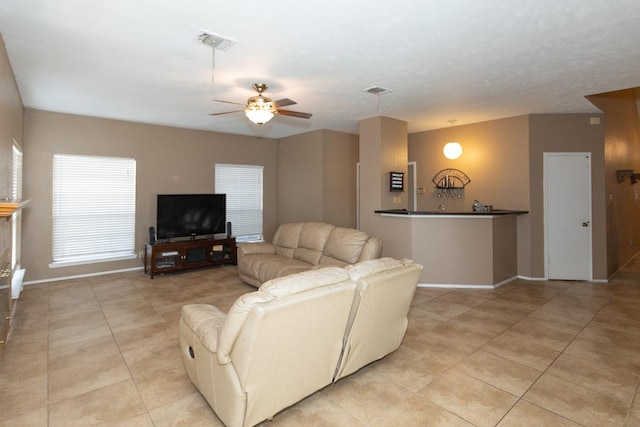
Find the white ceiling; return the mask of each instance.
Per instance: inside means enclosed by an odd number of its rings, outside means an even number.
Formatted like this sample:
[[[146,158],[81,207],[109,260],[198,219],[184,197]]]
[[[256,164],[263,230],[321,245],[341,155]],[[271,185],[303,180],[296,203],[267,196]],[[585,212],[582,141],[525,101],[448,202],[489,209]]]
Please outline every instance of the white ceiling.
[[[450,126],[448,120],[457,119],[456,125],[532,113],[597,112],[584,96],[640,86],[640,0],[356,0],[328,1],[280,0],[269,1],[163,0],[6,0],[0,1],[0,28],[25,107],[37,109],[228,133],[278,138],[317,129],[327,129],[357,133],[360,119],[383,115],[407,121],[410,133]],[[270,85],[266,95],[274,99],[291,98],[299,103],[286,109],[314,113],[310,120],[279,116],[264,126],[253,125],[240,113],[212,117],[209,113],[237,110],[236,106],[212,101],[216,98],[243,103],[254,94],[251,85],[260,81]],[[194,40],[199,30],[207,30],[238,41],[227,52],[215,50]],[[363,90],[378,85],[394,91],[377,97]]]

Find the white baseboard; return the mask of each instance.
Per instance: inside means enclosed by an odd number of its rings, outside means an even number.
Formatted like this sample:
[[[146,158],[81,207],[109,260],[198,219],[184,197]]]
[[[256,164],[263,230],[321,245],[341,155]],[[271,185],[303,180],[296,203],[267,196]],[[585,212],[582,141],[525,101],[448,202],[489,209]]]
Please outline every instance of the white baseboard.
[[[493,285],[480,285],[458,284],[437,284],[423,283],[419,283],[417,286],[421,288],[440,288],[463,289],[494,289]]]
[[[519,276],[514,276],[504,280],[495,284],[491,285],[487,285],[457,284],[442,284],[420,283],[416,286],[426,288],[440,288],[463,289],[490,289],[488,290],[496,289],[517,279],[523,277]]]
[[[520,275],[516,276],[520,279],[521,279],[529,281],[545,281],[548,280],[544,277],[532,277]]]
[[[551,280],[543,277],[542,278],[538,278],[523,276],[518,276],[518,278],[529,281],[546,281]],[[591,280],[572,280],[575,281],[584,281],[598,283],[607,283],[610,281],[606,279],[593,279]]]
[[[97,276],[111,274],[134,271],[139,270],[143,270],[143,267],[134,267],[132,268],[124,269],[107,271],[92,273],[77,275],[60,277],[45,279],[36,280],[24,282],[24,285],[30,285],[35,284],[52,282],[61,281],[80,278],[92,277]]]

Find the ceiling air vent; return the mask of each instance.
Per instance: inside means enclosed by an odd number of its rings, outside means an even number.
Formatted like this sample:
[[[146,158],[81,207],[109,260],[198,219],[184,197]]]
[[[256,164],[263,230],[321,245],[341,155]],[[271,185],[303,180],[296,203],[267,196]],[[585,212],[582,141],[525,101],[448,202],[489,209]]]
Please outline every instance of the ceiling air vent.
[[[377,86],[375,86],[368,88],[364,89],[364,91],[375,95],[382,95],[393,91],[390,89],[385,88]]]
[[[196,35],[195,40],[200,43],[222,51],[227,51],[232,45],[236,43],[236,40],[231,39],[214,33],[206,30],[202,30]]]

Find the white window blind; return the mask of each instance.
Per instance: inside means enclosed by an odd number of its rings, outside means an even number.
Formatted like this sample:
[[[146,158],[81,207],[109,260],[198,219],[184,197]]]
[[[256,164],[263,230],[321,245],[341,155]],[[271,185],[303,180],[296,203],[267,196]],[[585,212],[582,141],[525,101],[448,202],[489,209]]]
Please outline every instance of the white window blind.
[[[53,266],[69,265],[127,258],[134,256],[136,165],[135,159],[55,154],[53,160]]]
[[[215,164],[215,192],[226,194],[227,221],[231,221],[233,234],[239,241],[251,241],[262,240],[263,232],[262,224],[263,208],[263,166],[224,164]]]
[[[22,151],[20,147],[14,139],[13,143],[12,166],[12,199],[18,200],[22,198],[22,161],[23,155]]]
[[[23,154],[21,148],[14,139],[13,143],[12,160],[12,200],[22,200],[22,172]],[[14,269],[19,267],[20,255],[19,251],[21,235],[21,210],[17,210],[11,217],[12,238],[12,251],[11,264]]]

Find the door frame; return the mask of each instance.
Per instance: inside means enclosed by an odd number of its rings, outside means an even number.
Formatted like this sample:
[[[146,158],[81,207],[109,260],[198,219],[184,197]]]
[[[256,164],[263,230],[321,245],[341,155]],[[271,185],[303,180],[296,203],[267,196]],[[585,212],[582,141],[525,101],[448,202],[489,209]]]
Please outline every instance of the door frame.
[[[571,157],[579,156],[588,158],[589,166],[588,195],[587,193],[589,207],[587,220],[589,224],[589,238],[588,249],[589,263],[588,280],[593,282],[593,224],[592,177],[592,152],[543,152],[543,188],[544,196],[543,200],[544,220],[544,264],[545,280],[549,280],[549,232],[548,227],[549,221],[548,198],[548,190],[549,180],[547,174],[547,159],[552,156],[562,156]]]
[[[408,201],[408,211],[417,211],[417,163],[414,161],[408,161],[407,179],[408,183],[407,188]],[[414,201],[412,207],[409,202]],[[411,194],[408,193],[411,192]]]

